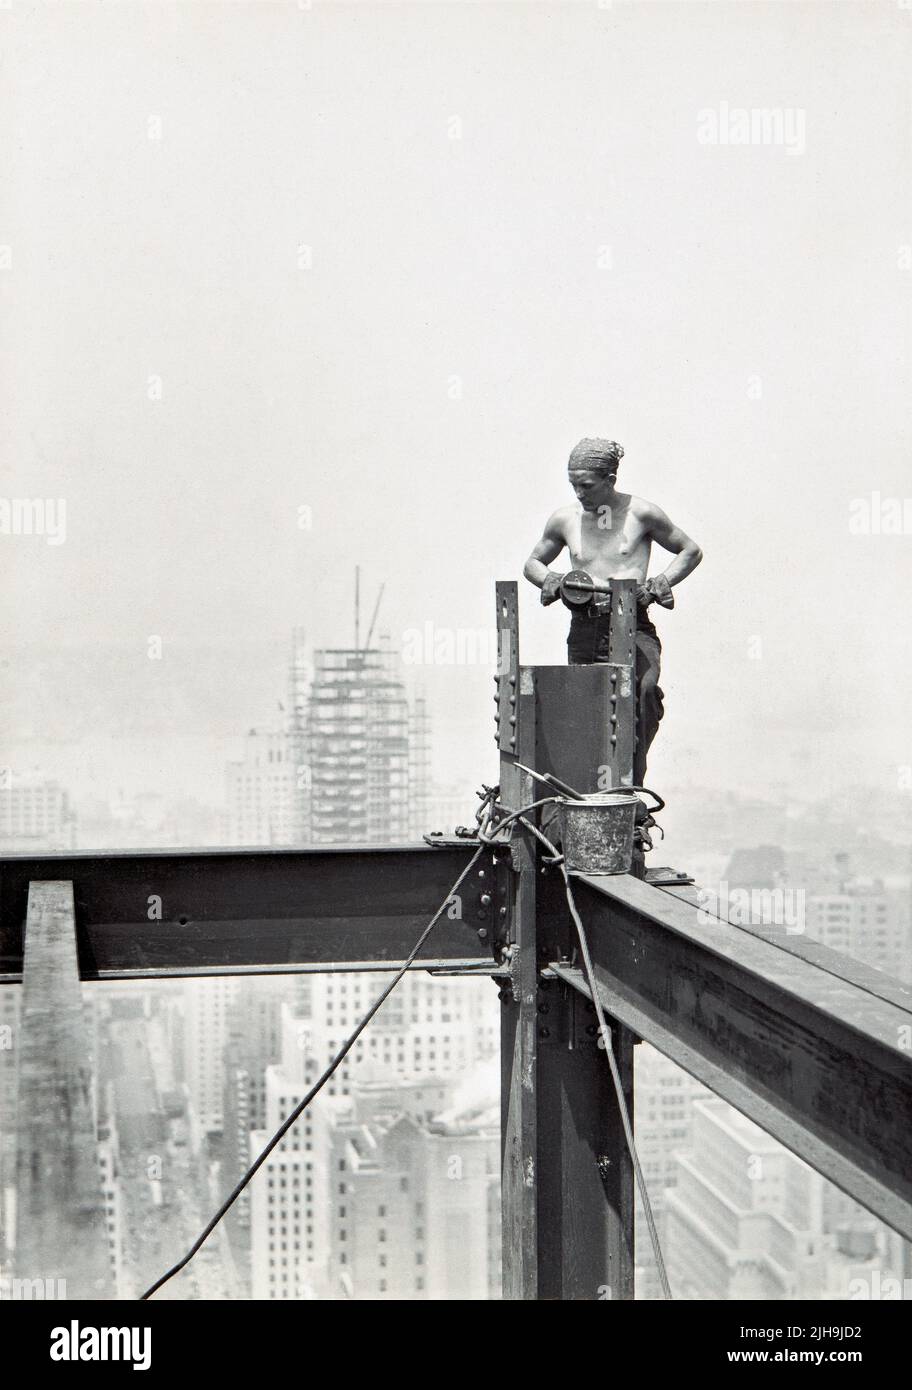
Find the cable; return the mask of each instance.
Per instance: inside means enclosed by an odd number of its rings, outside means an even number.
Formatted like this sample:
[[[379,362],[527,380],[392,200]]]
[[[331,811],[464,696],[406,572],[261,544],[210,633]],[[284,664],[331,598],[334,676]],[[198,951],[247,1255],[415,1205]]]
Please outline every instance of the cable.
[[[552,795],[552,797],[542,798],[515,811],[510,811],[506,816],[491,827],[494,834],[487,835],[487,825],[490,821],[490,812],[485,825],[479,824],[477,835],[483,844],[496,846],[503,843],[495,838],[496,833],[515,820],[521,818],[530,811],[547,804],[558,802],[561,798]],[[551,849],[558,853],[552,844]],[[489,807],[493,811],[494,803]]]
[[[646,1183],[638,1155],[622,1082],[614,1051],[612,1035],[605,1018],[591,960],[586,933],[573,896],[568,870],[564,858],[547,836],[530,822],[519,812],[510,817],[517,816],[526,829],[530,830],[551,852],[562,873],[568,906],[576,928],[588,984],[616,1093],[626,1141],[643,1205],[664,1297],[668,1301],[673,1298]]]
[[[184,1257],[151,1285],[140,1297],[139,1301],[145,1301],[189,1263],[267,1158],[334,1073],[356,1041],[413,963],[440,917],[449,905],[461,884],[487,847],[481,844],[459,876],[419,938],[407,959],[336,1054],[320,1077],[287,1117],[217,1211]]]
[[[667,1301],[673,1298],[648,1192],[637,1151],[630,1119],[613,1045],[612,1035],[606,1021],[595,979],[585,931],[573,895],[566,863],[561,862],[560,867],[563,875],[568,905],[577,930],[590,992],[596,1011],[608,1061],[618,1100],[624,1131],[643,1205],[664,1297]]]

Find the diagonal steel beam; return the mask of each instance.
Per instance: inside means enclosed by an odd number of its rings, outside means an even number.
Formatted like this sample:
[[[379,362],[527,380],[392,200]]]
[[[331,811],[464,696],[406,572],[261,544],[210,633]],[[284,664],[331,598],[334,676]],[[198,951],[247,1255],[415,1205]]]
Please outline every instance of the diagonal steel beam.
[[[609,877],[574,875],[574,892],[587,927],[599,990],[606,1010],[697,1077],[900,1233],[912,1238],[912,1010],[806,958],[796,955],[628,875]],[[554,965],[556,976],[588,996],[582,974],[566,961]]]

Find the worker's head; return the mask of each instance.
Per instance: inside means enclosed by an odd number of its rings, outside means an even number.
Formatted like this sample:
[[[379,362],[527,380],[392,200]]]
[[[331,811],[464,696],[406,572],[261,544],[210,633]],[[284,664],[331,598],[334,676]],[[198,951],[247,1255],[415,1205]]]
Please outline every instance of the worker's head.
[[[613,496],[619,463],[624,453],[623,447],[613,441],[598,439],[582,439],[570,453],[568,468],[569,480],[584,510],[596,510]]]

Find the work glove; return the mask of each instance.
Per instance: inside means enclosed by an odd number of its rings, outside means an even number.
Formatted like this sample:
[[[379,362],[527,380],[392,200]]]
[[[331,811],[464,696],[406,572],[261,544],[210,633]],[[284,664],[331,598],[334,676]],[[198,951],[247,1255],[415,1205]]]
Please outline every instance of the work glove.
[[[661,574],[653,578],[647,579],[644,585],[638,586],[636,594],[638,606],[648,607],[653,601],[665,608],[673,608],[675,601],[671,586],[665,576]]]
[[[560,585],[564,576],[549,571],[545,579],[541,589],[541,602],[543,606],[547,606],[561,598]]]

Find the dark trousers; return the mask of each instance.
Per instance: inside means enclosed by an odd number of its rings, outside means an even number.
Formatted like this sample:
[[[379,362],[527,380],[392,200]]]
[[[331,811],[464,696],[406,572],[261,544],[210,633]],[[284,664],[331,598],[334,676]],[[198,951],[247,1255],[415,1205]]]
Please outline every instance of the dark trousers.
[[[663,693],[659,685],[661,658],[661,644],[655,628],[648,616],[648,609],[640,605],[637,611],[636,660],[636,741],[633,765],[634,785],[644,785],[647,755],[664,713]],[[605,613],[594,614],[587,609],[573,612],[567,643],[569,664],[589,664],[604,663],[609,660],[609,615]]]

